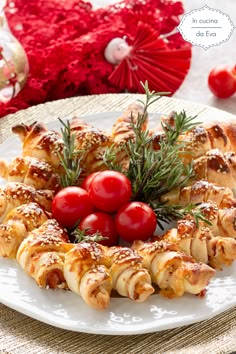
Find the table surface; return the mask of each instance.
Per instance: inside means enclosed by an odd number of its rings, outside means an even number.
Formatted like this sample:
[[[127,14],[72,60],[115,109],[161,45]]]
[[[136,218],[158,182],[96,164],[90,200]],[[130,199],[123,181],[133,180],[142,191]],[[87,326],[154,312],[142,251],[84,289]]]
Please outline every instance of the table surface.
[[[139,354],[137,353],[160,353],[187,354],[196,353],[201,354],[210,353],[214,354],[231,353],[236,349],[236,306],[229,310],[211,319],[180,328],[142,335],[120,336],[107,336],[72,332],[53,327],[37,321],[19,313],[0,304],[0,354],[46,354],[63,353],[67,354],[80,353],[98,354],[121,353]],[[75,115],[79,116],[98,112],[117,111],[122,111],[131,103],[143,96],[127,94],[116,94],[112,95],[85,96],[56,101],[33,107],[1,119],[0,124],[0,136],[1,142],[11,134],[11,126],[17,122],[31,123],[37,120],[47,122],[57,119],[58,116],[71,118]],[[163,97],[150,107],[150,111],[169,113],[173,110],[185,110],[192,115],[198,114],[199,120],[203,121],[211,119],[223,120],[235,118],[231,114],[209,107],[200,104],[173,98]]]

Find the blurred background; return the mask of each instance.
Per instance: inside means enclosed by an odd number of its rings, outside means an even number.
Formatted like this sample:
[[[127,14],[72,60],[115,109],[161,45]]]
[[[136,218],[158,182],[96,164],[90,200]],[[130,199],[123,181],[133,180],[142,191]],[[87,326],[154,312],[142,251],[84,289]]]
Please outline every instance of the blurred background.
[[[214,66],[222,64],[227,64],[233,66],[236,64],[236,29],[235,29],[230,39],[219,46],[212,47],[205,51],[202,47],[193,46],[192,51],[192,57],[191,66],[189,72],[180,88],[174,93],[173,97],[184,99],[212,106],[236,114],[236,95],[226,99],[218,99],[211,93],[208,87],[207,81],[209,73]],[[184,5],[185,13],[202,7],[206,5],[213,8],[219,9],[223,12],[229,15],[229,16],[236,27],[236,0],[182,0]],[[92,2],[95,7],[101,7],[116,2],[113,0],[92,0]]]
[[[173,97],[212,106],[236,114],[236,93],[229,98],[221,99],[214,97],[208,86],[208,75],[213,68],[221,64],[229,65],[233,68],[236,64],[236,32],[235,28],[229,40],[218,46],[211,47],[206,50],[201,47],[190,45],[176,29],[183,14],[207,5],[212,8],[218,9],[230,16],[235,27],[236,23],[236,0],[132,0],[122,0],[121,4],[116,0],[50,0],[0,0],[0,117],[37,104],[59,99],[82,95],[131,92],[129,93],[143,92],[140,81],[148,80],[151,90],[173,93]],[[115,37],[120,37],[119,42],[112,43]]]

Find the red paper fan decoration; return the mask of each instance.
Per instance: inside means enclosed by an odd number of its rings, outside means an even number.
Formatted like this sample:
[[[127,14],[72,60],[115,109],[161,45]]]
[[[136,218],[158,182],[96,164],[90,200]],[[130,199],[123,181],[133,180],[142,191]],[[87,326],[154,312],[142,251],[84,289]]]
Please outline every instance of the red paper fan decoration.
[[[109,77],[111,84],[123,90],[126,89],[131,92],[138,92],[143,93],[143,89],[139,82],[148,80],[149,88],[158,92],[169,92],[172,94],[179,88],[190,68],[191,56],[191,47],[176,49],[172,48],[168,48],[168,41],[160,37],[157,31],[156,31],[148,25],[143,23],[138,23],[136,36],[131,47],[124,39],[116,38],[110,42],[105,51],[105,56],[108,61],[114,64],[118,64]]]

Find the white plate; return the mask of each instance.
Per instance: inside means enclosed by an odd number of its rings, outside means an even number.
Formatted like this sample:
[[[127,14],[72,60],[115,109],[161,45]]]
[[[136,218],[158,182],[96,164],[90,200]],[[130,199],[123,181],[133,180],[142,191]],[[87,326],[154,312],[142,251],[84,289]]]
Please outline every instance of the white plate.
[[[236,305],[236,264],[217,273],[208,286],[206,295],[202,298],[187,294],[180,298],[170,300],[158,295],[153,295],[144,303],[135,303],[125,298],[112,298],[110,306],[106,311],[97,311],[90,308],[75,294],[69,291],[40,289],[31,278],[24,273],[15,260],[0,259],[0,301],[7,306],[36,319],[54,326],[74,331],[100,334],[123,335],[138,334],[158,331],[187,325],[210,318]],[[96,126],[109,129],[119,112],[95,114],[91,116],[86,116],[86,121]],[[19,141],[14,137],[4,142],[0,147],[0,156],[10,160],[21,152]],[[58,128],[58,122],[47,124],[51,128]],[[153,119],[157,119],[158,115],[154,115]]]

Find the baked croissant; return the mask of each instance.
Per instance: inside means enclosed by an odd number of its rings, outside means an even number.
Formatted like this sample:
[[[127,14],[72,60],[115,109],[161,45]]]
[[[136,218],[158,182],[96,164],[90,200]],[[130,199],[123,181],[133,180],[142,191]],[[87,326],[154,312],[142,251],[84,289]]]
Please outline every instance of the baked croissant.
[[[205,155],[209,150],[214,149],[218,149],[222,152],[229,152],[231,151],[236,152],[236,134],[235,123],[231,122],[212,122],[209,124],[199,125],[189,132],[181,135],[179,140],[185,141],[185,150],[191,152],[193,158],[196,158]],[[191,160],[191,155],[189,155],[189,156]]]
[[[138,302],[143,302],[155,291],[151,284],[151,279],[150,275],[147,270],[143,266],[143,261],[141,256],[133,249],[126,247],[113,246],[107,249],[107,254],[110,259],[110,271],[112,278],[113,288],[121,295],[129,298]]]
[[[135,139],[135,134],[132,125],[132,119],[135,124],[139,116],[144,114],[144,109],[142,105],[138,103],[130,104],[128,107],[123,113],[115,122],[112,127],[111,138],[112,142],[113,142],[117,152],[116,159],[117,157],[117,164],[121,165],[126,171],[129,165],[129,159],[126,152],[124,148],[128,141]],[[148,120],[147,116],[142,125],[142,129],[144,132],[147,128]]]
[[[190,162],[193,158],[195,159],[206,154],[209,150],[214,149],[218,149],[222,152],[227,152],[231,151],[236,152],[236,133],[235,122],[216,122],[211,122],[198,125],[191,130],[180,135],[179,140],[181,142],[183,141],[185,145],[184,152],[185,150],[184,158],[185,162]],[[174,111],[168,117],[162,115],[161,120],[164,125],[168,127],[168,125],[173,126],[174,124]],[[158,139],[159,135],[160,125],[156,129],[152,130],[153,137],[154,141]]]
[[[81,242],[76,245],[65,255],[64,274],[66,281],[70,290],[80,295],[87,304],[94,308],[99,310],[107,308],[110,302],[110,295],[112,288],[112,279],[109,270],[109,260],[107,259],[105,247],[97,243],[91,243]]]
[[[47,189],[51,190],[58,191],[60,187],[60,179],[59,175],[54,172],[50,164],[43,160],[36,158],[27,156],[25,157],[19,157],[21,156],[15,158],[12,162],[8,164],[5,160],[0,160],[0,176],[4,178],[9,182],[19,182],[27,184],[32,186],[36,189]]]
[[[219,149],[214,149],[208,151],[205,156],[200,157],[195,160],[193,166],[195,174],[195,180],[207,180],[208,182],[212,182],[217,184],[221,186],[228,187],[232,189],[235,187],[236,179],[236,155],[234,152],[230,152],[222,153]]]
[[[137,102],[138,103],[130,104],[128,107],[123,113],[115,122],[112,127],[112,139],[114,143],[119,145],[120,144],[129,140],[133,139],[135,136],[132,126],[132,119],[134,123],[136,123],[139,116],[140,115],[144,114],[144,108],[141,104]],[[146,119],[143,124],[142,127],[143,132],[147,129],[148,119]]]
[[[74,117],[70,123],[71,134],[75,134],[75,144],[76,150],[81,151],[81,166],[83,170],[83,175],[87,175],[94,172],[103,170],[107,168],[103,161],[103,156],[107,147],[111,146],[111,141],[109,135],[101,130],[94,127],[85,122],[81,119]]]
[[[236,206],[236,200],[231,189],[227,187],[220,186],[214,183],[209,182],[204,180],[199,180],[192,184],[187,186],[171,190],[171,191],[161,197],[161,202],[167,202],[168,205],[180,205],[184,207],[190,204],[190,203],[195,204],[210,201],[214,202],[221,208],[227,207]]]
[[[215,270],[203,263],[198,263],[190,256],[182,252],[178,246],[168,241],[164,240],[144,243],[144,242],[138,240],[133,243],[132,247],[143,257],[143,262],[144,266],[149,272],[154,283],[156,283],[161,290],[161,294],[168,297],[173,297],[182,296],[185,292],[193,294],[200,294],[205,291],[205,289],[213,275],[215,274]]]
[[[200,225],[197,227],[195,222],[191,219],[186,218],[178,221],[177,228],[173,228],[167,231],[163,238],[168,241],[177,244],[183,252],[192,257],[198,262],[208,264],[212,267],[217,269],[221,269],[222,265],[230,265],[236,258],[236,240],[232,238],[228,237],[215,236],[208,226],[207,227]]]
[[[0,255],[4,257],[15,258],[18,248],[29,232],[38,227],[48,220],[49,216],[37,203],[31,203],[27,204],[24,204],[11,210],[7,215],[0,226]]]
[[[22,156],[24,157],[29,156],[38,158],[38,159],[47,161],[56,171],[61,170],[59,155],[62,151],[64,147],[64,144],[60,134],[56,131],[48,130],[46,126],[41,122],[36,122],[30,125],[18,124],[12,127],[12,132],[18,135],[22,143]]]
[[[1,223],[9,211],[18,206],[32,202],[36,202],[43,208],[47,211],[51,211],[51,205],[54,194],[53,191],[45,190],[37,190],[33,187],[22,183],[14,182],[8,182],[4,187],[0,188],[0,221]]]
[[[69,238],[67,232],[59,226],[55,219],[50,219],[38,228],[30,232],[20,245],[16,256],[17,260],[26,273],[28,274],[36,281],[37,285],[43,288],[68,288],[64,277],[64,263],[65,253],[69,251],[73,246],[73,245],[69,243]]]
[[[224,237],[228,237],[235,238],[236,240],[236,209],[235,207],[227,208],[219,208],[216,204],[211,202],[206,202],[208,203],[203,203],[198,206],[197,208],[199,208],[204,216],[210,221],[211,225],[207,226],[210,228],[214,235],[218,235]]]

